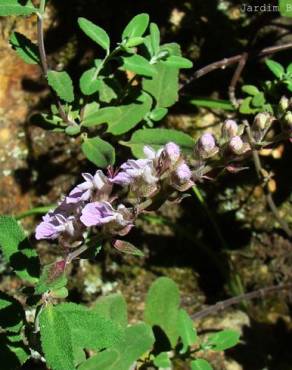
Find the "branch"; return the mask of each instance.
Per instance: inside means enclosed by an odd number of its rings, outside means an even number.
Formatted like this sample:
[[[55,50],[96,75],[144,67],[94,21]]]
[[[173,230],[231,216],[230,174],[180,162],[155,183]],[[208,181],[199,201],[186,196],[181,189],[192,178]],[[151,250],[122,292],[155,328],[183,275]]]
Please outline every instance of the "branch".
[[[239,80],[243,70],[246,64],[249,54],[246,52],[244,52],[241,56],[241,58],[234,73],[228,90],[229,92],[229,97],[231,102],[235,108],[238,108],[238,104],[235,93],[236,89],[236,86]]]
[[[292,288],[292,284],[282,284],[280,285],[267,287],[254,291],[236,296],[223,301],[217,302],[217,303],[202,310],[190,316],[193,320],[197,319],[201,319],[209,315],[214,314],[220,311],[222,311],[229,307],[233,305],[238,304],[243,301],[250,300],[258,298],[263,298],[267,295],[275,292]]]

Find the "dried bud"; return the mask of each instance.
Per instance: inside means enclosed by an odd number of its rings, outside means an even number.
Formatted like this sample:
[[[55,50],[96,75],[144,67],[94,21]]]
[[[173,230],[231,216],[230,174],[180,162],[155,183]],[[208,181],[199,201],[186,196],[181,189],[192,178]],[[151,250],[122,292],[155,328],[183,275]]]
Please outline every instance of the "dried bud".
[[[259,130],[263,130],[267,129],[270,124],[271,120],[271,116],[270,114],[266,112],[261,112],[263,113],[259,113],[255,116],[254,123],[254,128],[258,129]]]
[[[196,148],[197,153],[203,158],[208,158],[214,155],[218,152],[218,148],[216,145],[215,139],[213,135],[209,133],[206,133],[202,135],[197,143]]]
[[[231,138],[237,135],[238,133],[238,126],[236,122],[233,120],[229,119],[225,121],[222,127],[222,135],[226,138]]]
[[[240,155],[244,153],[248,150],[250,149],[250,148],[249,144],[243,142],[240,136],[236,136],[232,138],[229,143],[229,149],[235,154]]]
[[[282,97],[280,100],[279,105],[280,112],[283,113],[289,108],[289,99],[287,97],[283,96]]]

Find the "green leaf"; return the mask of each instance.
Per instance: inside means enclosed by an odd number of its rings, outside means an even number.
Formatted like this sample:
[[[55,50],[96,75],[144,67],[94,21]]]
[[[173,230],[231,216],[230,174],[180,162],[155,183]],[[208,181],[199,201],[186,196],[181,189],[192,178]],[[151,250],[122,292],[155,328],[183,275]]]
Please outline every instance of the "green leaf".
[[[118,117],[119,113],[116,108],[117,107],[107,107],[99,109],[99,104],[94,102],[87,105],[86,105],[82,122],[82,125],[86,127],[90,127],[98,125],[103,123],[107,123],[111,120],[115,119]]]
[[[78,124],[74,124],[74,125],[67,126],[65,130],[65,133],[70,136],[75,136],[79,134],[81,130],[79,125]]]
[[[144,316],[144,321],[152,326],[159,326],[164,332],[168,338],[172,347],[176,345],[179,334],[178,331],[178,321],[180,297],[178,288],[174,281],[166,277],[160,277],[151,286],[147,294]]]
[[[150,40],[153,53],[153,55],[157,55],[159,51],[160,43],[160,31],[157,25],[158,24],[152,23],[150,25]]]
[[[288,17],[292,17],[292,1],[290,0],[279,0],[279,4],[280,14],[283,16]]]
[[[23,230],[12,216],[0,216],[0,245],[5,259],[10,265],[14,271],[19,277],[32,283],[37,282],[39,274],[39,260],[36,251],[32,249]]]
[[[44,352],[47,364],[50,367],[54,370],[75,370],[73,353],[72,336],[65,315],[57,310],[52,304],[48,304],[42,311],[39,316],[40,331],[42,348]]]
[[[12,47],[23,61],[29,64],[36,64],[40,63],[38,49],[37,45],[31,42],[26,36],[22,34],[17,32],[13,32],[11,36],[9,41]]]
[[[219,332],[208,337],[207,341],[204,345],[204,347],[210,347],[212,350],[217,351],[223,351],[229,348],[233,347],[239,342],[240,334],[239,332],[231,330],[224,330]]]
[[[158,108],[160,107],[156,108],[152,111],[150,112],[149,117],[151,120],[156,122],[159,121],[165,117],[168,112],[168,109],[166,108]]]
[[[254,108],[253,109],[250,105],[252,100],[252,97],[248,96],[250,97],[245,98],[241,103],[239,108],[239,112],[243,114],[253,114],[258,112],[258,109]]]
[[[112,100],[117,98],[118,97],[117,92],[119,89],[120,88],[116,80],[108,78],[103,78],[105,79],[100,80],[101,84],[99,91],[99,98],[101,102],[110,103]]]
[[[243,85],[241,89],[244,92],[250,95],[254,96],[260,93],[260,92],[256,86],[252,85]]]
[[[143,150],[144,146],[147,145],[151,146],[153,149],[157,150],[170,141],[174,142],[180,146],[183,152],[188,153],[192,153],[195,143],[195,141],[188,135],[180,131],[169,129],[142,129],[134,132],[129,142],[121,142],[121,144],[130,147],[132,152],[135,157],[140,158],[145,157]]]
[[[74,94],[73,85],[72,81],[68,73],[64,71],[62,72],[53,71],[49,71],[47,76],[48,80],[48,83],[61,99],[69,103],[74,101]]]
[[[291,75],[292,78],[292,63],[290,63],[286,69],[287,74]]]
[[[171,67],[178,68],[184,68],[184,69],[193,67],[193,63],[189,60],[186,58],[179,56],[170,55],[163,63]]]
[[[132,72],[136,73],[136,74],[150,77],[154,75],[156,72],[155,68],[150,64],[148,60],[141,56],[136,54],[133,55],[128,57],[123,57],[121,58],[123,62],[123,68]]]
[[[120,240],[115,240],[114,245],[113,243],[114,248],[115,248],[119,251],[126,254],[134,255],[143,257],[144,255],[144,253],[132,244],[126,241]]]
[[[155,366],[157,366],[159,368],[171,368],[171,362],[168,356],[167,352],[161,352],[160,354],[155,357],[153,362]]]
[[[262,107],[265,103],[266,102],[264,94],[261,92],[257,94],[252,98],[251,104],[255,107]]]
[[[18,335],[9,335],[2,333],[0,336],[0,349],[1,367],[6,370],[16,370],[21,368],[21,365],[23,365],[29,357],[30,355],[29,349],[24,344],[21,335],[17,334]]]
[[[139,45],[143,43],[144,42],[144,38],[142,37],[134,37],[130,39],[126,42],[125,47],[126,48],[131,48]]]
[[[44,266],[38,283],[35,288],[35,289],[36,294],[41,294],[47,291],[53,290],[57,290],[64,287],[67,283],[67,279],[65,275],[65,262],[66,261],[62,260]]]
[[[105,30],[104,30],[90,21],[84,18],[78,18],[78,22],[79,26],[86,35],[108,52],[109,52],[110,44],[110,40],[108,35]]]
[[[15,333],[19,332],[23,325],[25,317],[25,313],[20,303],[15,299],[4,293],[0,291],[0,328],[9,332]]]
[[[72,335],[72,341],[74,348],[83,348],[96,350],[108,347],[113,345],[122,339],[124,334],[124,329],[120,327],[117,323],[101,315],[93,310],[74,303],[63,303],[55,306],[55,309],[58,313],[64,316]]]
[[[209,108],[214,109],[220,109],[230,111],[235,111],[235,109],[230,101],[226,100],[216,99],[202,98],[204,99],[192,99],[188,100],[188,104],[194,105],[196,106]]]
[[[82,363],[78,370],[128,370],[133,364],[136,361],[146,353],[151,350],[154,342],[154,337],[151,329],[146,323],[140,323],[126,328],[124,340],[121,341],[109,349],[101,352]]]
[[[95,93],[99,90],[101,86],[101,82],[97,77],[97,69],[93,67],[83,73],[80,79],[80,88],[81,92],[85,95],[91,95]]]
[[[145,13],[141,13],[134,17],[128,24],[124,30],[122,34],[122,39],[128,39],[128,40],[135,37],[142,37],[147,28],[149,23],[149,15]]]
[[[179,72],[178,68],[172,67],[162,62],[158,62],[157,64],[153,65],[153,67],[156,71],[155,75],[151,79],[147,79],[143,78],[142,84],[144,90],[154,97],[156,101],[157,107],[161,107],[166,108],[172,106],[178,99],[178,91],[179,87],[178,80]]]
[[[127,105],[121,105],[115,108],[115,112],[113,115],[113,111],[111,111],[112,115],[109,121],[107,122],[108,126],[107,132],[111,133],[114,135],[119,135],[123,134],[127,132],[133,128],[142,121],[146,114],[150,111],[152,104],[152,100],[150,96],[146,93],[142,91],[142,94],[137,98],[135,102]]]
[[[184,309],[180,309],[178,316],[178,333],[182,340],[183,346],[182,350],[179,352],[182,354],[186,353],[189,347],[194,344],[197,340],[198,339],[196,331],[193,326],[193,322],[189,315],[188,314]]]
[[[212,366],[209,363],[209,362],[203,359],[198,359],[191,362],[191,370],[213,370]]]
[[[0,16],[21,15],[29,15],[37,12],[37,10],[33,5],[30,0],[26,2],[26,4],[25,5],[21,5],[21,3],[17,0],[8,0],[10,1],[4,0],[0,0]]]
[[[83,152],[87,159],[94,163],[98,167],[105,168],[110,165],[113,165],[115,161],[115,150],[113,146],[107,142],[103,140],[98,137],[93,138],[85,139],[81,147]]]
[[[273,74],[279,79],[280,79],[284,76],[285,72],[285,70],[283,66],[279,63],[271,59],[267,59],[265,62],[268,67]]]
[[[126,327],[128,323],[127,306],[126,302],[122,294],[117,293],[113,294],[99,298],[94,304],[94,305],[90,310],[99,314],[104,317],[109,319],[116,323],[123,328],[127,328]]]

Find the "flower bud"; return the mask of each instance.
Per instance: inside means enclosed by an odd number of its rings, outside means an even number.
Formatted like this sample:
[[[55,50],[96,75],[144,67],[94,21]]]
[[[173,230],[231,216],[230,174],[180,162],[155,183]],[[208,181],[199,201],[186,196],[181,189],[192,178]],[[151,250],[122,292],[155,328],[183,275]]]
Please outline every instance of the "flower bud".
[[[266,112],[261,112],[263,113],[259,113],[255,116],[254,123],[254,127],[259,130],[264,130],[269,127],[268,126],[270,123],[270,118],[271,118],[270,114]]]
[[[171,163],[173,163],[177,162],[180,157],[180,149],[178,145],[172,142],[170,142],[166,144],[164,149],[166,154],[168,157]]]
[[[282,121],[283,127],[284,130],[290,132],[292,131],[292,111],[288,111],[284,116]]]
[[[218,152],[218,148],[216,145],[215,139],[213,135],[209,133],[206,133],[202,135],[197,143],[196,148],[197,153],[203,158],[208,158],[214,155]]]
[[[287,97],[283,96],[282,96],[281,100],[280,98],[279,107],[280,110],[283,114],[289,107],[289,99]]]
[[[243,142],[240,136],[235,136],[230,140],[229,145],[229,149],[235,154],[240,155],[250,149],[249,144]]]
[[[225,121],[222,127],[222,135],[226,138],[231,138],[237,135],[238,131],[238,126],[236,122],[233,120],[229,119]]]

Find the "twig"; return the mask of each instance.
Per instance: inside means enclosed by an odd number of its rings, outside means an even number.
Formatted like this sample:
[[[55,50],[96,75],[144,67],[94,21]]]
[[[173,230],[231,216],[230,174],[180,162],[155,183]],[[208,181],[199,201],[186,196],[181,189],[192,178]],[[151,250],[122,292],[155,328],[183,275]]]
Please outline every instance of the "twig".
[[[235,92],[236,90],[236,86],[239,80],[243,70],[246,64],[248,57],[249,54],[246,52],[244,52],[241,57],[241,58],[233,75],[231,82],[229,86],[228,93],[229,91],[229,97],[231,102],[235,108],[238,108],[238,102],[236,98]]]
[[[240,61],[242,57],[242,53],[237,55],[214,62],[196,71],[192,77],[182,85],[180,89],[184,88],[195,80],[211,72],[220,68],[224,69],[229,66]],[[269,47],[250,53],[249,57],[250,59],[275,53],[292,48],[292,42],[286,44],[275,46]]]
[[[283,284],[275,286],[271,286],[247,293],[242,294],[235,297],[230,298],[223,301],[218,302],[215,304],[199,311],[191,316],[193,320],[197,319],[201,319],[209,315],[214,314],[227,308],[231,306],[239,303],[246,300],[250,300],[258,298],[262,298],[269,294],[282,290],[290,289],[292,288],[292,284]]]

